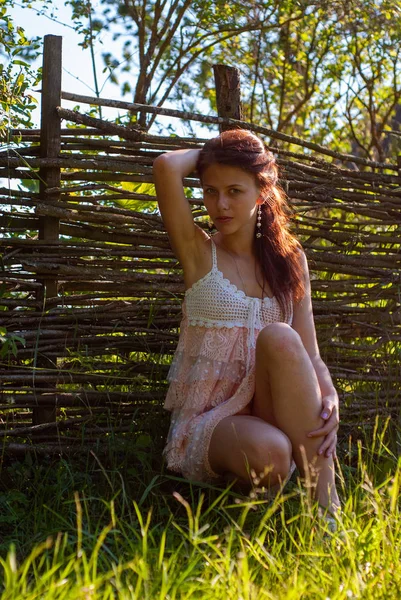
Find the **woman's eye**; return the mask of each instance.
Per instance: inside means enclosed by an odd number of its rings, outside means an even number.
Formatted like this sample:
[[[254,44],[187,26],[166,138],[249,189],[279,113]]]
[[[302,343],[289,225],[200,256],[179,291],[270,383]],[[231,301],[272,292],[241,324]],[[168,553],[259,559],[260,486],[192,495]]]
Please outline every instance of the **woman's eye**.
[[[212,194],[216,191],[212,188],[206,188],[204,191],[205,194]]]
[[[236,194],[240,193],[241,190],[234,188],[232,190],[231,188],[231,193],[235,195]]]

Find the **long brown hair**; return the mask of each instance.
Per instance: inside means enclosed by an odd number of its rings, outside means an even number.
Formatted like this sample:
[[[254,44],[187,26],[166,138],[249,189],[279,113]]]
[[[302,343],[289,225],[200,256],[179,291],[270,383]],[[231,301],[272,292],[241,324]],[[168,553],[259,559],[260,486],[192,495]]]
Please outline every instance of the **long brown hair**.
[[[263,295],[265,282],[269,284],[280,305],[286,320],[289,313],[291,301],[301,300],[305,293],[305,288],[302,275],[301,253],[302,247],[299,241],[289,230],[291,219],[290,209],[286,194],[278,183],[279,169],[274,156],[257,136],[244,129],[223,131],[219,136],[207,141],[201,151],[197,163],[197,171],[201,181],[205,169],[214,163],[238,167],[254,176],[263,202],[261,206],[262,224],[261,230],[262,236],[253,238],[254,251],[262,272],[263,280]]]

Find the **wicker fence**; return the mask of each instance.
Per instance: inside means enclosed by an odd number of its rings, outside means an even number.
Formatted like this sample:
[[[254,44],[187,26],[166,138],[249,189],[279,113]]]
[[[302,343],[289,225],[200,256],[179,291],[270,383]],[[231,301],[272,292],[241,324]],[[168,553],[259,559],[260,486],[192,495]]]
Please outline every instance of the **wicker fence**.
[[[184,288],[179,265],[172,253],[160,216],[153,211],[135,209],[141,201],[156,208],[155,195],[134,192],[134,183],[152,183],[152,161],[162,152],[178,148],[201,147],[204,139],[154,136],[137,129],[123,127],[64,108],[61,99],[160,115],[213,124],[215,128],[239,126],[253,130],[264,138],[276,155],[293,212],[293,231],[299,236],[308,257],[312,280],[314,314],[320,350],[340,394],[343,434],[372,425],[376,414],[399,416],[401,369],[401,195],[400,160],[384,164],[337,153],[312,143],[234,119],[189,114],[178,111],[61,93],[61,39],[46,35],[41,130],[12,131],[19,146],[0,152],[0,176],[12,184],[0,189],[0,246],[2,254],[0,327],[4,338],[1,360],[0,433],[6,452],[71,452],[115,434],[130,435],[145,431],[163,438],[169,417],[162,407],[168,367],[177,342]],[[184,181],[196,221],[205,228],[205,210],[199,198],[199,183],[194,176]]]

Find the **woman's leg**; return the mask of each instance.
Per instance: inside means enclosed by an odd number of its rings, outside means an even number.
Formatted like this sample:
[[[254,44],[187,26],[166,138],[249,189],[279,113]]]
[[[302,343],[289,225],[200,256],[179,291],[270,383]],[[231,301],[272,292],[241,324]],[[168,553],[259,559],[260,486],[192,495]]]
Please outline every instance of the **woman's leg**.
[[[208,455],[211,468],[217,473],[230,473],[237,477],[241,483],[251,485],[250,471],[254,470],[260,479],[260,485],[271,486],[281,482],[285,479],[289,472],[292,460],[292,449],[291,444],[287,436],[277,428],[257,417],[249,415],[235,415],[221,420],[215,428],[211,438]]]
[[[333,457],[318,456],[317,451],[322,442],[322,438],[308,438],[307,433],[322,426],[324,421],[320,416],[322,405],[321,393],[315,370],[298,333],[285,323],[274,323],[264,328],[258,335],[256,350],[256,383],[255,394],[252,405],[252,414],[273,424],[285,433],[291,441],[294,459],[302,475],[305,475],[303,454],[301,449],[303,445],[307,461],[318,474],[315,495],[320,504],[334,511],[340,505],[335,486],[335,474]]]

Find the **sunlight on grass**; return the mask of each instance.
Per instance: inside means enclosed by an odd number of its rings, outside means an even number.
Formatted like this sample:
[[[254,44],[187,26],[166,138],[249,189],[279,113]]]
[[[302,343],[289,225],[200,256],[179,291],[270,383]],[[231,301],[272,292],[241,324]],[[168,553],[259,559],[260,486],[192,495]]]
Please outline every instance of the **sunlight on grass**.
[[[400,553],[401,549],[400,493],[401,461],[389,447],[389,421],[382,423],[377,419],[370,446],[358,442],[356,452],[346,452],[338,465],[337,478],[343,509],[336,533],[330,531],[295,475],[283,491],[270,499],[257,488],[251,497],[238,494],[230,487],[222,489],[205,484],[193,484],[165,472],[163,468],[152,469],[152,461],[161,460],[151,449],[148,454],[115,456],[111,464],[103,464],[94,453],[78,464],[63,460],[55,464],[16,462],[4,467],[1,475],[9,478],[19,490],[1,494],[3,541],[0,562],[1,600],[30,598],[69,599],[115,598],[124,599],[200,598],[213,599],[292,599],[399,598],[401,587]]]

